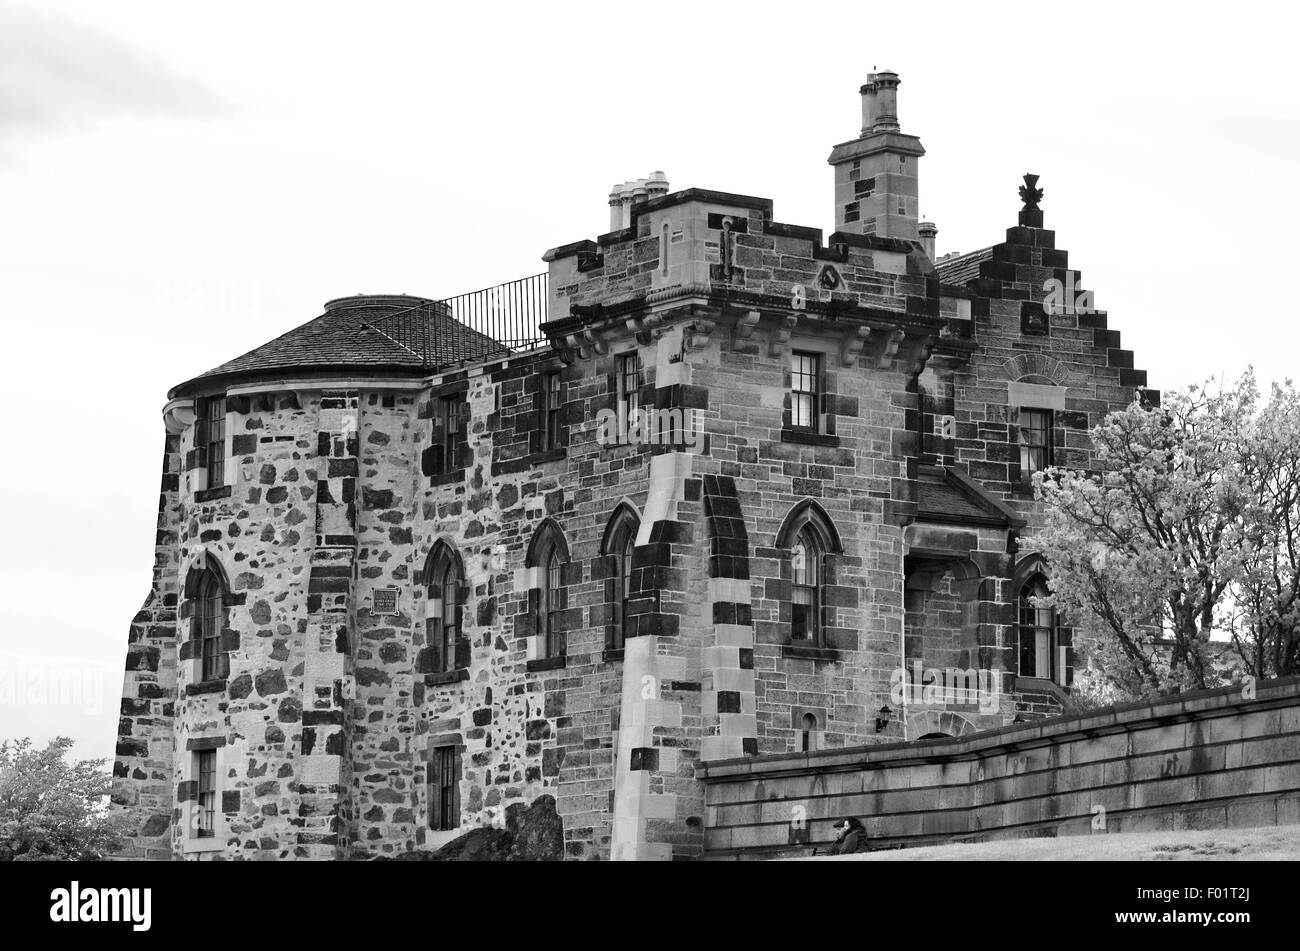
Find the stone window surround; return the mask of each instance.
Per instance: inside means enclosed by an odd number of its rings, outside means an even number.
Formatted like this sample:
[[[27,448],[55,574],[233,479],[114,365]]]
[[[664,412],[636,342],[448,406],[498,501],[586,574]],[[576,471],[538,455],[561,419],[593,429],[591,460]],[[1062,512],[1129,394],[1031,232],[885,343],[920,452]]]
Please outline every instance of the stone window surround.
[[[181,783],[197,783],[198,752],[211,748],[216,754],[215,779],[215,828],[213,837],[198,838],[191,821],[182,816],[181,849],[185,856],[224,851],[228,834],[228,827],[223,808],[224,781],[229,770],[224,736],[199,736],[189,738],[185,744],[185,753],[181,760]],[[191,816],[197,807],[197,798],[191,801],[187,800],[182,806],[182,812]]]
[[[424,757],[425,767],[425,794],[423,801],[424,811],[420,817],[420,825],[425,831],[425,849],[436,850],[464,833],[464,816],[460,795],[460,786],[464,779],[463,759],[466,748],[460,733],[429,736]],[[459,768],[455,787],[456,809],[459,821],[455,828],[443,830],[431,828],[433,809],[432,796],[436,794],[431,784],[435,751],[447,747],[453,748],[456,763]]]
[[[459,619],[459,634],[452,646],[452,664],[448,666],[444,657],[440,670],[416,671],[423,676],[427,686],[451,684],[468,679],[469,666],[468,649],[469,640],[465,630],[469,600],[472,589],[468,581],[463,559],[451,539],[439,538],[432,544],[418,579],[418,587],[424,594],[422,616],[425,627],[425,650],[433,649],[428,640],[428,621],[434,617],[434,603],[441,612],[441,596],[435,597],[433,586],[448,561],[458,581],[457,592]]]
[[[1059,445],[1056,432],[1060,425],[1060,414],[1066,410],[1066,387],[1055,384],[1044,384],[1010,380],[1007,384],[1008,392],[1007,405],[1016,415],[1009,421],[1011,441],[1017,452],[1020,444],[1019,413],[1023,410],[1047,410],[1053,413],[1052,427],[1049,431],[1049,454]],[[1013,482],[1013,489],[1023,492],[1029,489],[1030,484],[1028,475],[1022,473],[1019,482]]]
[[[1063,645],[1066,649],[1064,664],[1066,684],[1059,684],[1056,679],[1045,679],[1019,674],[1020,595],[1026,585],[1038,579],[1050,584],[1050,576],[1045,562],[1040,555],[1031,554],[1020,561],[1015,567],[1012,588],[1013,593],[1011,603],[1015,611],[1014,642],[1011,646],[1014,652],[1011,682],[1006,689],[1010,693],[1045,693],[1064,698],[1070,690],[1074,671],[1073,630],[1058,613],[1053,640],[1053,669],[1059,679],[1061,673],[1059,651]]]
[[[223,595],[223,641],[230,641],[232,632],[229,622],[229,609],[243,601],[243,595],[233,595],[228,576],[220,560],[205,549],[199,549],[192,557],[181,576],[182,586],[178,617],[178,635],[184,634],[183,640],[178,636],[178,655],[182,645],[190,645],[185,649],[191,656],[178,660],[178,672],[186,674],[185,697],[224,692],[228,682],[229,656],[233,648],[227,643],[227,678],[202,681],[202,644],[193,637],[195,612],[201,609],[193,594],[191,579],[210,568],[216,575]]]
[[[525,566],[515,571],[515,590],[526,597],[525,610],[532,615],[533,633],[527,636],[526,667],[529,671],[543,671],[567,667],[567,643],[565,651],[552,656],[547,650],[547,634],[542,624],[548,606],[545,602],[547,594],[547,564],[553,552],[557,558],[561,576],[572,570],[568,543],[563,531],[554,519],[548,517],[535,528],[525,555]],[[561,590],[568,585],[562,582]]]
[[[810,752],[824,749],[827,712],[824,707],[814,707],[798,705],[791,708],[791,728],[795,735],[793,752]],[[816,729],[808,731],[809,746],[805,751],[802,745],[805,716],[813,716]]]
[[[602,657],[604,661],[615,661],[623,659],[626,624],[625,606],[630,594],[626,587],[622,592],[622,603],[617,605],[618,611],[614,612],[615,602],[622,578],[615,575],[615,570],[623,553],[619,548],[625,547],[629,540],[633,548],[639,543],[642,521],[640,513],[630,500],[623,499],[616,507],[606,525],[599,555],[604,561],[604,597],[609,616],[606,626],[604,651]]]
[[[818,356],[818,369],[817,396],[819,403],[817,425],[815,429],[795,427],[792,422],[793,384],[792,378],[783,383],[785,394],[780,440],[785,442],[834,447],[840,444],[836,431],[836,415],[827,411],[828,403],[833,402],[834,396],[828,383],[828,378],[839,355],[838,342],[807,334],[793,334],[782,351],[785,376],[792,375],[793,355],[796,351]]]
[[[791,505],[775,537],[774,546],[783,553],[780,562],[780,579],[783,585],[792,581],[791,556],[795,540],[808,529],[813,534],[820,563],[818,573],[818,600],[820,615],[817,628],[818,640],[814,643],[796,641],[787,636],[781,646],[782,656],[797,659],[810,659],[816,661],[837,661],[840,657],[839,650],[826,645],[825,638],[827,629],[835,627],[837,608],[827,605],[824,590],[826,585],[837,581],[835,558],[844,552],[843,545],[833,522],[819,503],[810,497]],[[793,606],[791,589],[789,603]]]

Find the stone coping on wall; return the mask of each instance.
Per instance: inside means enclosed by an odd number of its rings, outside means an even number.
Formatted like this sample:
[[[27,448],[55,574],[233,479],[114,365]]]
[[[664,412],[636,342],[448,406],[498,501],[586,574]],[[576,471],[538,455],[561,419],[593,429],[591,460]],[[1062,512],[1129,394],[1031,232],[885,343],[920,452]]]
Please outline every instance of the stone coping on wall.
[[[1164,699],[1117,705],[1082,715],[1062,716],[975,733],[959,738],[946,738],[850,747],[820,751],[774,754],[702,762],[696,765],[695,777],[704,783],[742,780],[751,777],[844,771],[976,759],[997,749],[997,753],[1046,746],[1071,740],[1125,732],[1135,727],[1170,724],[1204,717],[1296,705],[1300,700],[1300,675],[1256,682],[1254,699],[1244,699],[1242,686],[1193,691]]]

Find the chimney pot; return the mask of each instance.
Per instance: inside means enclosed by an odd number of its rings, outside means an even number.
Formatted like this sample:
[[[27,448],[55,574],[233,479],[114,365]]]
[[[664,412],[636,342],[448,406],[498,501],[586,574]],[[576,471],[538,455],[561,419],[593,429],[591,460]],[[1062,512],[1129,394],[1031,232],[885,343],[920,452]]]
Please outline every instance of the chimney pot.
[[[876,110],[872,127],[873,131],[898,131],[900,127],[898,119],[897,98],[897,89],[901,82],[897,73],[888,70],[875,74],[874,81],[876,89]]]
[[[935,261],[936,245],[936,240],[938,229],[934,222],[927,221],[920,221],[917,228],[919,238],[922,245],[931,261]]]

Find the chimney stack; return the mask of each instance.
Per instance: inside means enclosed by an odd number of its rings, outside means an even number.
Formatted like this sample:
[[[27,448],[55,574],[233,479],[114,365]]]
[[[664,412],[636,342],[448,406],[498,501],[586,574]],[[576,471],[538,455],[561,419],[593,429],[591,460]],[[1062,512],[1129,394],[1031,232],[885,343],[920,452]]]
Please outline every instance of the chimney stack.
[[[663,171],[654,171],[649,177],[614,185],[609,196],[611,232],[625,229],[631,226],[633,209],[636,205],[668,193],[669,184]]]
[[[835,227],[837,231],[914,241],[922,240],[918,228],[919,175],[918,164],[925,151],[917,137],[901,132],[896,94],[901,79],[892,69],[871,73],[860,89],[863,126],[858,138],[835,146],[828,160],[835,170]]]
[[[921,221],[918,225],[918,237],[927,255],[932,262],[935,262],[936,246],[936,239],[938,231],[937,227],[933,222],[927,221]]]
[[[874,75],[873,79],[876,90],[876,106],[874,120],[872,127],[872,132],[896,131],[900,129],[897,104],[897,92],[900,81],[897,73],[887,70]]]
[[[865,84],[860,87],[862,114],[862,125],[860,135],[865,137],[872,131],[876,117],[877,99],[876,74],[872,73]]]

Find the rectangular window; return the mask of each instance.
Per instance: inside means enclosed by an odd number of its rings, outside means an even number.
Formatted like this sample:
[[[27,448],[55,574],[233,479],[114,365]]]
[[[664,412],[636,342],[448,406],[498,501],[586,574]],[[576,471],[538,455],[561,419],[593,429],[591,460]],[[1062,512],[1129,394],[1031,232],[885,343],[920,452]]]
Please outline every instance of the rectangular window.
[[[846,223],[851,222],[858,221],[860,217],[860,207],[857,201],[844,205],[844,212],[843,219]]]
[[[442,831],[459,828],[458,792],[460,765],[460,758],[456,746],[442,746],[434,748],[429,768],[430,775],[429,790],[429,824],[432,829]]]
[[[197,821],[195,831],[195,838],[215,838],[216,798],[217,794],[216,777],[216,750],[198,751],[195,756],[195,770],[197,781]]]
[[[815,431],[819,429],[820,416],[818,406],[820,366],[820,355],[798,351],[793,351],[792,356],[791,381],[791,426],[796,429]]]
[[[560,372],[546,374],[543,387],[545,405],[543,415],[544,447],[548,451],[562,447],[562,424],[563,392]]]
[[[618,398],[621,421],[625,426],[632,420],[633,415],[640,410],[640,391],[644,383],[644,373],[639,353],[635,352],[618,357]]]
[[[441,455],[442,459],[440,473],[450,473],[455,467],[455,456],[456,446],[460,439],[460,413],[461,399],[456,396],[441,398],[439,408],[439,419],[442,429]]]
[[[1045,469],[1053,464],[1052,453],[1052,414],[1051,410],[1021,409],[1019,415],[1019,436],[1021,469],[1022,477]]]
[[[206,452],[207,488],[217,488],[225,485],[225,461],[226,401],[224,397],[213,397],[202,400],[200,411],[203,425],[200,431]]]

